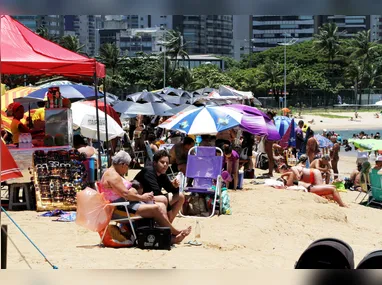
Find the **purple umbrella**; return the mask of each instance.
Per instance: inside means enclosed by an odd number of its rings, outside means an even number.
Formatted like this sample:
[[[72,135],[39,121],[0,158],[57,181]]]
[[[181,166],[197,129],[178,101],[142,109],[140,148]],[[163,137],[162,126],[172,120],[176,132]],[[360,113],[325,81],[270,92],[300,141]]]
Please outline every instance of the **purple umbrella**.
[[[243,130],[255,135],[266,135],[268,140],[273,141],[277,141],[281,139],[281,137],[276,127],[271,119],[263,112],[254,107],[238,104],[229,105],[225,106],[226,107],[244,114],[243,118],[242,118],[240,126]]]

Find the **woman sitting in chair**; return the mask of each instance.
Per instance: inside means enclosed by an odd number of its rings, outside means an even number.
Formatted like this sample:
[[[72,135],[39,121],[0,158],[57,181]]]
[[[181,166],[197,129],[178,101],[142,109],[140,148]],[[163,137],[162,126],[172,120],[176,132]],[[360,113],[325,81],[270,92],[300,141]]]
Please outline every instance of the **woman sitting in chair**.
[[[170,228],[173,236],[173,243],[180,243],[191,231],[191,226],[183,230],[179,230],[173,227],[169,220],[167,215],[166,206],[162,203],[155,203],[153,192],[141,194],[136,189],[132,188],[132,184],[123,177],[128,171],[128,166],[131,161],[130,155],[124,151],[119,151],[112,159],[112,166],[106,170],[101,179],[99,191],[104,193],[106,199],[112,202],[125,202],[127,199],[130,203],[128,209],[129,213],[135,214],[144,218],[152,218],[161,226]],[[126,208],[122,207],[118,214],[123,212]],[[116,210],[120,210],[118,206]]]

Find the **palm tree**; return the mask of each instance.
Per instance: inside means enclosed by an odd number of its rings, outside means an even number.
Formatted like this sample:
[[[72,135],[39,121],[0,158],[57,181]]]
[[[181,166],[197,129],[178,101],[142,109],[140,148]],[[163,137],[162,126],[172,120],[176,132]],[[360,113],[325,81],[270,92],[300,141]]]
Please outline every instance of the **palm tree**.
[[[264,80],[269,82],[269,86],[272,90],[273,95],[277,103],[279,103],[280,91],[275,89],[281,88],[283,76],[283,70],[279,62],[276,62],[271,60],[267,60],[261,67],[261,72],[263,76]]]
[[[125,63],[126,57],[121,57],[119,48],[114,44],[110,43],[106,43],[101,46],[99,52],[99,60],[103,63],[104,63],[107,68],[111,68],[112,72],[113,77],[115,74],[116,69]]]
[[[357,32],[356,36],[349,41],[348,48],[352,50],[350,57],[350,61],[358,61],[362,67],[360,76],[362,80],[366,75],[367,67],[372,61],[375,57],[375,50],[377,47],[377,42],[370,42],[370,30],[366,31]],[[362,92],[363,87],[366,87],[366,84],[361,84],[359,90],[360,94],[359,99],[359,104],[361,104],[361,100]]]
[[[346,32],[339,32],[336,24],[332,22],[331,23],[327,23],[323,25],[323,26],[319,28],[319,33],[314,36],[313,46],[318,52],[323,54],[327,57],[328,61],[328,69],[330,76],[330,83],[332,86],[333,72],[333,66],[334,60],[337,55],[340,51],[341,45],[340,36]],[[326,105],[327,105],[329,97],[327,95],[326,101]]]
[[[368,96],[368,106],[370,103],[370,92],[372,87],[377,84],[380,84],[381,80],[380,69],[377,65],[371,63],[366,66],[365,75],[365,79],[366,87],[368,90],[369,91]]]
[[[189,58],[189,56],[185,49],[186,45],[186,43],[184,42],[182,34],[178,31],[172,30],[168,30],[164,35],[163,39],[166,50],[165,52],[171,59],[175,59],[175,64],[174,69],[179,66],[178,65],[179,61],[179,57],[181,57],[184,61],[184,59]]]
[[[362,67],[355,61],[354,61],[350,63],[346,69],[346,74],[347,78],[351,81],[354,87],[355,91],[355,103],[356,105],[357,101],[358,88],[362,79],[361,75],[362,71]]]
[[[83,48],[86,45],[81,45],[77,37],[72,35],[66,35],[60,39],[59,44],[63,47],[67,49],[77,53],[81,53]]]
[[[39,26],[36,30],[36,34],[50,41],[54,41],[53,42],[57,39],[49,34],[49,30],[44,26]]]

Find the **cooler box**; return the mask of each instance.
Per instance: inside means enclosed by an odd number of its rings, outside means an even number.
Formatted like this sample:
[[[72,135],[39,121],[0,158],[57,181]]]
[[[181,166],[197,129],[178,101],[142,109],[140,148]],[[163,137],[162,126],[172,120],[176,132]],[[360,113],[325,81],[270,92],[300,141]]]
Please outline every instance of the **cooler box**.
[[[136,230],[137,238],[137,246],[142,249],[158,249],[171,250],[171,231],[169,227],[157,227],[153,228],[148,226],[146,227],[141,227]]]

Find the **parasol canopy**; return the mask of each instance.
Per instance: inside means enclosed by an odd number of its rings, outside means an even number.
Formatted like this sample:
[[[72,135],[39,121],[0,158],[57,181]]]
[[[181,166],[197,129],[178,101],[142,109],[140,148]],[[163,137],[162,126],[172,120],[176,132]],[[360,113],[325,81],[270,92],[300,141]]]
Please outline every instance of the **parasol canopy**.
[[[354,146],[362,150],[367,150],[371,151],[378,150],[382,150],[382,140],[374,139],[349,139],[349,142],[353,143]]]
[[[319,134],[317,134],[313,136],[316,138],[316,139],[318,143],[320,148],[325,148],[332,147],[333,145],[333,143],[327,138]]]
[[[1,142],[1,182],[11,179],[18,178],[23,176],[21,172],[11,154],[2,139]]]
[[[234,110],[225,108],[222,106],[211,106],[209,107],[203,107],[185,112],[178,113],[177,115],[173,116],[160,125],[158,127],[170,130],[176,130],[191,135],[214,134],[235,127],[239,125],[243,116],[241,113]]]

